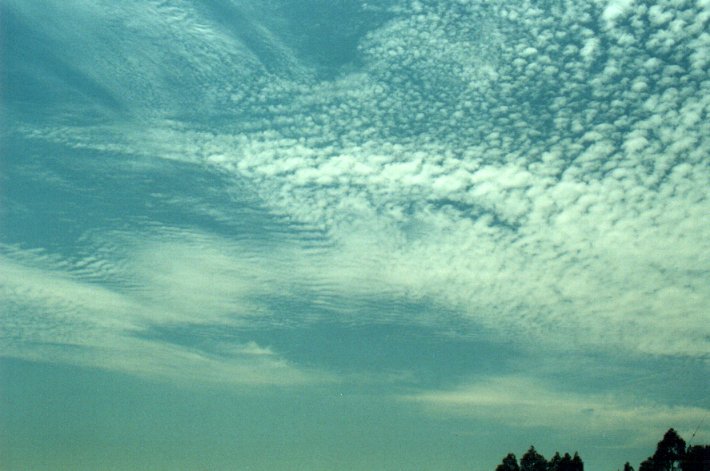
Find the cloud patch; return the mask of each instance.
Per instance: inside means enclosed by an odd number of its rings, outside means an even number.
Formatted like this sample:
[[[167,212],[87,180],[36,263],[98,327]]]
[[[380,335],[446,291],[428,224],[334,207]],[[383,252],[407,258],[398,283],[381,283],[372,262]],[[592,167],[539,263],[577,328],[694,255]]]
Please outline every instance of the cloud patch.
[[[632,437],[639,443],[652,442],[658,431],[671,424],[686,435],[692,433],[699,418],[708,412],[700,407],[677,406],[673,407],[641,400],[608,395],[588,394],[566,391],[532,379],[521,377],[500,377],[446,390],[425,392],[402,396],[402,400],[416,404],[435,414],[491,419],[514,428],[544,428],[573,430],[576,436],[600,436],[611,430],[633,432]],[[639,435],[638,430],[648,431]]]
[[[153,326],[160,325],[220,324],[238,323],[240,316],[259,316],[258,308],[250,304],[237,285],[238,278],[218,270],[225,258],[193,247],[187,252],[179,245],[165,244],[161,247],[152,246],[162,255],[147,260],[140,255],[127,263],[134,282],[126,286],[112,286],[110,281],[128,268],[113,266],[113,275],[99,283],[86,273],[92,269],[84,262],[71,262],[40,252],[4,246],[0,274],[0,296],[2,300],[3,340],[0,346],[3,355],[33,360],[54,361],[119,370],[148,377],[182,381],[200,381],[238,385],[309,384],[328,380],[326,376],[293,365],[268,348],[251,341],[223,343],[207,350],[145,335]],[[160,257],[170,254],[170,261]],[[231,270],[238,264],[228,263]],[[197,265],[191,257],[200,258]],[[147,273],[158,275],[142,278]]]

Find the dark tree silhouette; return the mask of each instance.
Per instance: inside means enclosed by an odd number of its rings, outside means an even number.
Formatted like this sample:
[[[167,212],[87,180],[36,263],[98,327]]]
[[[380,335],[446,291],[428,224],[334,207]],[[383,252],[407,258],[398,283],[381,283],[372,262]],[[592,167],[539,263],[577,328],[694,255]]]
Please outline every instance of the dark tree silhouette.
[[[547,462],[545,458],[535,450],[534,446],[531,446],[529,450],[521,457],[520,466],[520,471],[547,471]]]
[[[689,446],[686,450],[686,443],[672,427],[664,434],[663,438],[657,445],[655,453],[640,464],[639,471],[710,471],[710,445],[701,445]],[[628,470],[625,465],[624,471],[633,471],[633,467]]]
[[[561,471],[561,468],[562,458],[559,453],[560,452],[556,452],[554,456],[552,457],[548,463],[548,468],[547,466],[548,471]]]
[[[682,471],[710,471],[710,445],[696,445],[688,448],[682,462],[681,467]]]
[[[656,451],[652,457],[652,461],[651,466],[654,471],[670,471],[679,470],[681,462],[685,455],[686,447],[686,443],[677,433],[672,427],[665,433],[663,438],[657,445]]]
[[[671,428],[663,435],[663,438],[656,447],[656,452],[639,466],[639,471],[671,471],[680,470],[680,465],[685,455],[685,442],[676,431]]]
[[[655,471],[655,465],[654,461],[652,457],[649,457],[641,463],[639,467],[639,471]]]
[[[504,457],[501,464],[497,466],[496,471],[520,471],[516,456],[512,453],[510,453],[505,457]]]
[[[584,465],[582,459],[576,451],[573,458],[572,457],[570,469],[572,471],[583,471],[584,469]]]
[[[584,464],[576,451],[573,458],[568,452],[561,457],[559,452],[556,452],[549,462],[532,445],[525,454],[521,457],[519,466],[514,454],[510,453],[504,458],[501,464],[497,466],[496,471],[584,471]],[[633,467],[629,470],[625,469],[624,471],[633,471]]]
[[[662,440],[658,442],[655,453],[640,464],[638,471],[710,471],[710,445],[695,445],[686,447],[686,443],[672,427],[664,435]],[[572,457],[568,452],[561,457],[559,451],[548,461],[532,446],[528,450],[521,458],[519,466],[514,454],[509,453],[495,471],[584,471],[584,464],[577,451]],[[634,471],[634,467],[627,461],[623,466],[623,471]]]
[[[559,471],[572,471],[572,457],[568,454],[570,453],[565,453],[561,460],[559,468]]]

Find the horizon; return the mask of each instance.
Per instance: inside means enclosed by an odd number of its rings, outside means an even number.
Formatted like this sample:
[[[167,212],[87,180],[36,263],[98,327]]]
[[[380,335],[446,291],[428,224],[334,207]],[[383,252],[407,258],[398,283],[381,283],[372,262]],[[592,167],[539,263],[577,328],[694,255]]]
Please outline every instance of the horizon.
[[[510,451],[520,457],[532,444],[544,455],[578,451],[588,471],[613,471],[646,459],[669,427],[700,445],[710,443],[708,386],[710,279],[710,3],[706,0],[523,0],[512,5],[500,0],[311,0],[43,1],[3,0],[0,7],[0,466],[7,470],[201,469],[493,470]]]

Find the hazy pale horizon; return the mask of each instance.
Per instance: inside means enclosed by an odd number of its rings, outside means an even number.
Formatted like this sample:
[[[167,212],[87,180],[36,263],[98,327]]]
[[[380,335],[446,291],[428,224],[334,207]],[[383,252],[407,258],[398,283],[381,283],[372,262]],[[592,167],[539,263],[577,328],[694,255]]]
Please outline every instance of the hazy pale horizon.
[[[521,456],[532,444],[544,455],[579,451],[588,471],[612,471],[647,458],[670,426],[695,444],[710,443],[708,380],[710,281],[710,3],[706,0],[375,0],[94,0],[0,0],[0,466],[4,470],[494,470],[508,452]]]

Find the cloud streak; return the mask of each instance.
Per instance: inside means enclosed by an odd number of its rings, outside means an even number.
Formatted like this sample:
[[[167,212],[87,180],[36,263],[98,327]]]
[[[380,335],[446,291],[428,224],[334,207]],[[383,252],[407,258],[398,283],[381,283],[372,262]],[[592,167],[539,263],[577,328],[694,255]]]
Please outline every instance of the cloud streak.
[[[421,406],[435,414],[483,418],[500,422],[511,428],[540,428],[573,430],[576,436],[599,436],[612,431],[634,432],[631,436],[640,444],[646,444],[656,439],[657,431],[672,424],[685,435],[691,433],[697,425],[698,418],[707,413],[707,409],[684,406],[668,406],[637,398],[572,392],[533,379],[522,377],[501,377],[473,383],[448,390],[432,391],[405,396],[400,399]],[[647,431],[639,434],[639,430]]]
[[[197,345],[183,345],[171,339],[150,337],[149,330],[159,325],[223,324],[238,323],[240,316],[259,316],[258,308],[252,306],[237,284],[238,277],[218,271],[226,256],[197,248],[164,243],[162,247],[151,246],[160,256],[145,259],[139,254],[131,263],[130,272],[135,278],[150,272],[150,278],[134,279],[132,285],[122,288],[111,287],[121,269],[114,266],[112,275],[100,282],[87,275],[88,264],[82,261],[71,265],[46,254],[4,246],[0,284],[3,303],[3,355],[34,360],[55,361],[113,369],[149,377],[186,381],[201,381],[238,385],[294,385],[332,380],[325,375],[293,365],[268,348],[247,340],[243,342],[217,343],[207,350]],[[238,263],[229,263],[230,271],[236,268]],[[194,264],[194,257],[199,257],[200,263]]]

